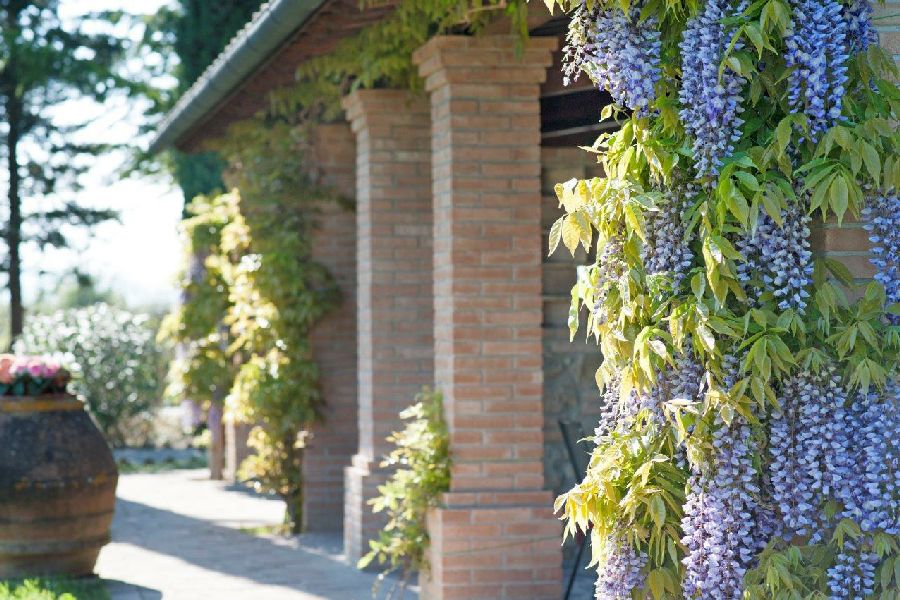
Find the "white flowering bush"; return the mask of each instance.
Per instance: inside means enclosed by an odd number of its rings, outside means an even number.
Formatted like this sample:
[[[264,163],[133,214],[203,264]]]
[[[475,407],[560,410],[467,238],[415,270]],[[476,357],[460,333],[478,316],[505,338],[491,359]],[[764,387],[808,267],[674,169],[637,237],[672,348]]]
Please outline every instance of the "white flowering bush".
[[[898,72],[892,56],[879,46],[867,0],[545,0],[572,13],[565,78],[582,71],[615,101],[600,116],[619,118],[620,130],[602,134],[593,147],[607,176],[557,185],[562,215],[550,230],[550,246],[593,252],[593,264],[580,268],[568,321],[573,337],[587,315],[587,334],[598,342],[604,360],[596,376],[604,405],[590,464],[581,482],[557,500],[569,533],[590,531],[599,600],[837,600],[900,599],[900,275],[900,153]],[[839,234],[848,218],[862,219],[872,245],[874,280],[860,285],[842,262],[812,253],[814,222],[833,221],[829,235]]]
[[[27,321],[24,332],[17,342],[17,351],[56,356],[72,374],[70,389],[85,401],[88,409],[112,446],[146,443],[151,432],[153,409],[161,403],[162,389],[161,373],[162,355],[155,341],[156,332],[149,316],[98,304],[87,308],[61,310],[51,314],[33,316]]]

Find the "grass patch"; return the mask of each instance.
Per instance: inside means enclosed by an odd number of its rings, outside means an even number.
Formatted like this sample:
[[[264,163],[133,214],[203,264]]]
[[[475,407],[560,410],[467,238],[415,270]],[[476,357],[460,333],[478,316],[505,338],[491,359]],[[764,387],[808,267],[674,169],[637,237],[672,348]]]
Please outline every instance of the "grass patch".
[[[35,578],[22,581],[0,581],[0,600],[109,600],[110,598],[103,581],[98,578],[89,578],[81,580],[50,578]]]
[[[119,474],[156,473],[181,469],[194,469],[205,468],[209,465],[205,457],[194,457],[189,459],[173,460],[167,460],[159,462],[150,462],[137,464],[125,461],[118,463]]]

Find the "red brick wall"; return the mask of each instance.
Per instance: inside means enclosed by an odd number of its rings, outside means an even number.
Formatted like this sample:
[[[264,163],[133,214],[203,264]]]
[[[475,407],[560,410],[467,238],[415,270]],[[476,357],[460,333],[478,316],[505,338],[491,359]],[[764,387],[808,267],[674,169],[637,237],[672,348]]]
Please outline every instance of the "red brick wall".
[[[312,336],[314,356],[319,367],[322,391],[326,404],[325,421],[313,430],[304,455],[304,525],[307,530],[341,530],[343,521],[343,470],[356,450],[357,426],[356,343],[356,242],[355,219],[352,211],[329,202],[323,208],[315,235],[314,258],[326,266],[336,279],[342,294],[342,303],[318,325]],[[314,147],[314,176],[319,183],[333,188],[343,196],[352,199],[355,195],[355,139],[347,124],[328,124],[317,127]]]
[[[374,538],[384,522],[383,515],[373,515],[367,504],[387,475],[378,465],[392,447],[385,438],[402,426],[398,413],[413,402],[414,396],[424,385],[433,385],[432,223],[430,121],[427,99],[401,90],[379,89],[355,91],[343,102],[357,140],[357,219],[358,253],[359,450],[346,474],[345,552],[354,559],[368,549],[367,540]]]
[[[444,394],[453,458],[452,489],[429,515],[431,573],[423,585],[425,598],[560,598],[560,527],[551,513],[552,496],[543,490],[543,414],[541,262],[544,251],[541,230],[539,85],[545,78],[556,39],[533,38],[519,55],[515,39],[507,36],[434,37],[413,55],[431,98],[434,216],[435,369],[437,384]]]

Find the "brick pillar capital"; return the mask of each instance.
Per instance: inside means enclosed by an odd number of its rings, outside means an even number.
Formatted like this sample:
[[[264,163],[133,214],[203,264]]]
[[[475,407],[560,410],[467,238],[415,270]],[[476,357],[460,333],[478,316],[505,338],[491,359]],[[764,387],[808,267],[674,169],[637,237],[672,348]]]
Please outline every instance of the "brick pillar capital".
[[[413,54],[413,61],[418,67],[420,76],[425,80],[426,90],[430,92],[444,85],[455,83],[494,83],[539,84],[545,82],[547,69],[552,63],[552,52],[559,46],[556,37],[533,37],[523,42],[514,35],[488,35],[476,37],[457,35],[435,36]]]
[[[345,111],[347,121],[351,124],[353,131],[358,134],[362,129],[374,122],[395,122],[399,120],[408,120],[411,115],[428,115],[429,107],[426,97],[408,90],[392,89],[358,89],[343,98],[341,104]]]

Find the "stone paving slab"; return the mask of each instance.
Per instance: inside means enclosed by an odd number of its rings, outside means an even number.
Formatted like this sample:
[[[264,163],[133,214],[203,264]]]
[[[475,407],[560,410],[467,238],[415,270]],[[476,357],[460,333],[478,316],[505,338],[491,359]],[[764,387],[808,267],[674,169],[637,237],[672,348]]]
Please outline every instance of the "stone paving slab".
[[[370,600],[376,574],[359,571],[344,561],[339,534],[308,534],[290,538],[244,533],[241,529],[276,525],[282,521],[283,504],[277,500],[228,487],[224,483],[208,481],[206,470],[183,470],[160,473],[124,475],[120,478],[112,541],[101,553],[97,573],[109,581],[108,588],[114,600],[224,600],[241,599],[264,600]],[[412,589],[402,599],[410,600],[418,596]]]

